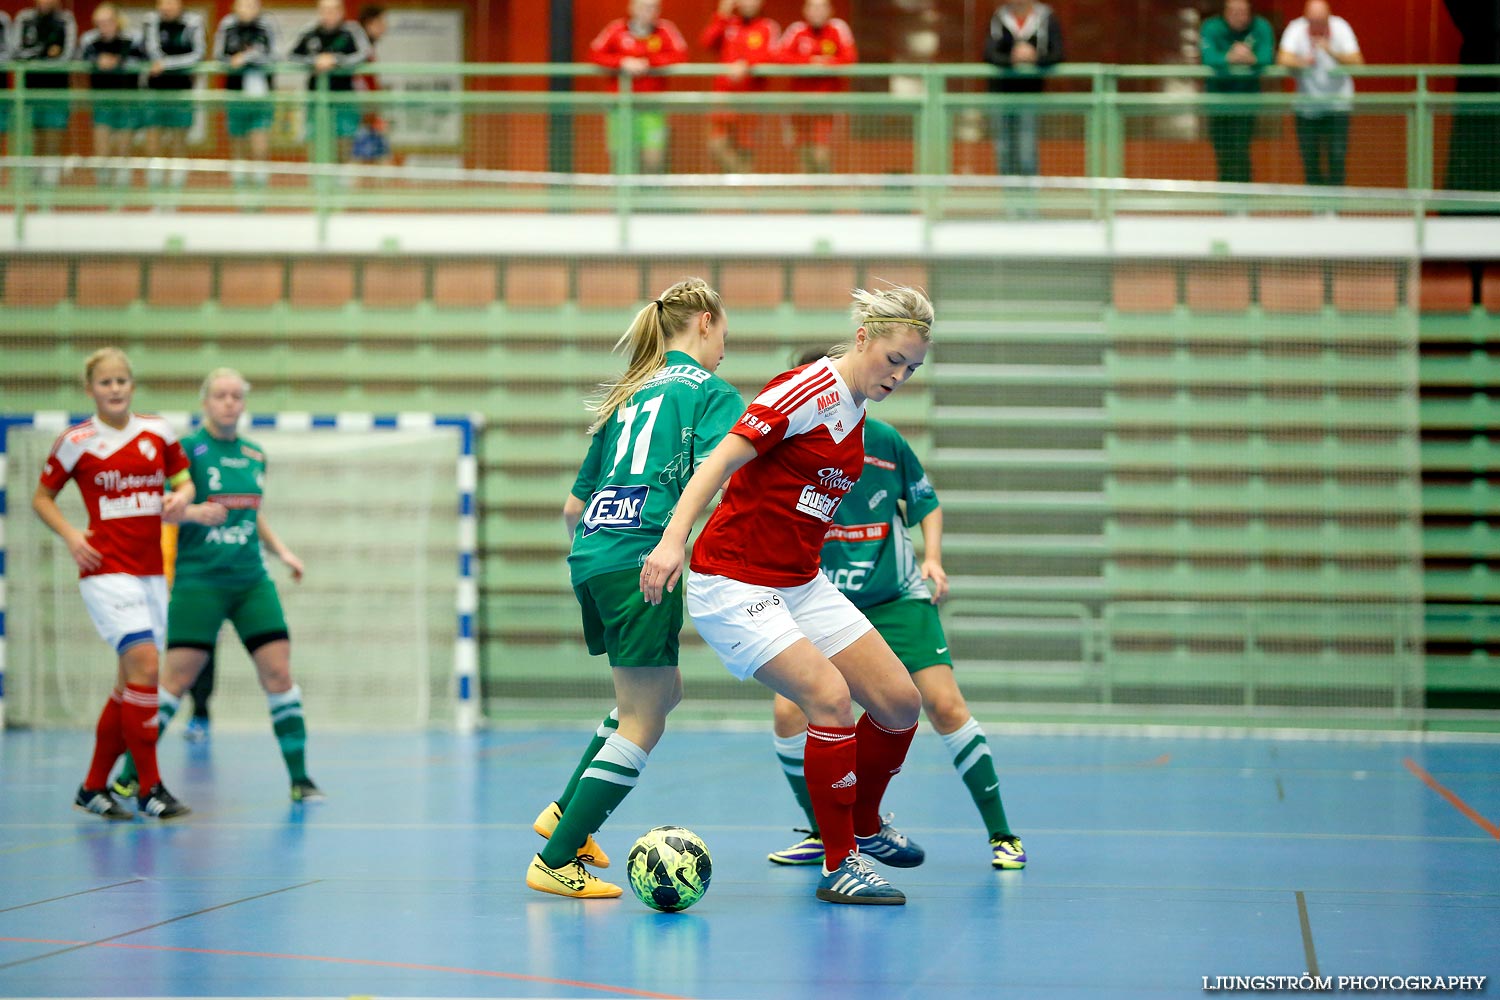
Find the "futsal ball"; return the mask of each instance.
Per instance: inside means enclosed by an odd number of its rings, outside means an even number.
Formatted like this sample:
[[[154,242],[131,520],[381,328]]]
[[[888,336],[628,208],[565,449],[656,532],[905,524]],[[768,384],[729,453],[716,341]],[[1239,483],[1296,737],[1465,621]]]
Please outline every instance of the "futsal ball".
[[[628,855],[627,871],[631,887],[637,897],[648,906],[664,912],[680,911],[696,903],[705,893],[710,883],[712,867],[708,849],[701,839],[689,830],[672,826],[661,826],[648,831],[635,842]]]

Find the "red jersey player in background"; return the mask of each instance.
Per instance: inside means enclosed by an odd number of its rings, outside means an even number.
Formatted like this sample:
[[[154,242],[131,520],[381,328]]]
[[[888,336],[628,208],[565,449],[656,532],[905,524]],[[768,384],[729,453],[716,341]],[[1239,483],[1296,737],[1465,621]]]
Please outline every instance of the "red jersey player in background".
[[[755,64],[775,61],[779,28],[776,22],[760,15],[763,0],[720,0],[716,13],[701,35],[701,44],[712,52],[720,62],[730,64],[730,73],[714,79],[713,90],[719,92],[760,92],[767,90],[768,78],[751,76],[748,69]],[[710,150],[720,170],[727,173],[746,172],[752,164],[756,117],[752,115],[718,112],[710,115]]]
[[[660,0],[630,0],[628,17],[609,22],[590,45],[590,59],[596,64],[631,78],[631,90],[636,93],[656,93],[666,90],[667,80],[650,72],[656,68],[685,61],[688,55],[686,42],[674,22],[660,18]],[[636,109],[632,118],[634,145],[639,154],[641,172],[663,173],[666,165],[666,150],[669,138],[665,112],[658,109],[642,110]],[[612,115],[609,124],[609,141],[612,157],[617,157],[623,143],[616,117]],[[619,83],[614,80],[611,89],[619,90]]]
[[[778,58],[782,63],[804,65],[845,65],[857,62],[857,49],[852,31],[844,20],[832,16],[832,0],[806,0],[803,9],[804,20],[792,23],[781,37],[777,49]],[[800,151],[804,172],[827,173],[832,171],[832,137],[835,126],[835,116],[830,114],[793,114],[791,118],[793,138]],[[848,90],[847,78],[828,76],[793,78],[790,86],[794,91],[813,93],[834,93]]]
[[[906,896],[874,872],[865,853],[895,867],[915,867],[926,858],[922,849],[880,818],[879,805],[891,777],[901,769],[917,725],[922,699],[903,665],[861,611],[820,571],[820,552],[836,510],[863,472],[865,403],[883,400],[913,375],[926,356],[934,314],[926,295],[907,287],[874,292],[855,290],[854,313],[859,325],[852,342],[818,362],[783,373],[770,381],[690,480],[662,537],[641,568],[641,589],[647,601],[657,605],[683,574],[685,545],[693,523],[727,479],[729,485],[694,548],[686,602],[698,632],[737,678],[754,678],[797,704],[809,719],[804,767],[809,793],[827,853],[817,898],[834,903],[903,904]],[[866,712],[855,724],[852,700]]]
[[[32,505],[38,515],[65,543],[79,569],[83,602],[99,634],[118,653],[118,680],[97,722],[95,747],[88,775],[75,796],[75,807],[113,821],[133,818],[107,791],[109,770],[127,748],[140,769],[139,814],[166,820],[191,812],[162,786],[156,760],[159,648],[164,644],[167,600],[161,544],[162,517],[177,520],[194,496],[187,459],[172,428],[161,418],[131,412],[134,382],[128,359],[119,349],[105,348],[87,358],[84,386],[97,407],[95,415],[61,434],[47,458]],[[88,512],[88,529],[82,532],[67,521],[55,499],[70,478],[77,483]],[[163,498],[168,483],[174,490]]]

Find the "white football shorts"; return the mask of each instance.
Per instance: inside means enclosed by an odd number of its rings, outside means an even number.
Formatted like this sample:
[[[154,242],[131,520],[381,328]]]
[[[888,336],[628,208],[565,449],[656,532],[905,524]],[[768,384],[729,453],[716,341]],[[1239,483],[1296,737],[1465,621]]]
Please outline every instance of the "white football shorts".
[[[808,583],[795,587],[780,588],[743,582],[726,577],[689,572],[685,605],[699,634],[713,648],[730,672],[741,681],[750,678],[756,670],[800,639],[808,638],[830,659],[873,627],[863,613],[821,572]]]
[[[103,574],[81,578],[79,584],[85,606],[100,636],[118,653],[143,642],[153,642],[159,649],[165,645],[168,596],[165,576],[138,577],[128,574]]]

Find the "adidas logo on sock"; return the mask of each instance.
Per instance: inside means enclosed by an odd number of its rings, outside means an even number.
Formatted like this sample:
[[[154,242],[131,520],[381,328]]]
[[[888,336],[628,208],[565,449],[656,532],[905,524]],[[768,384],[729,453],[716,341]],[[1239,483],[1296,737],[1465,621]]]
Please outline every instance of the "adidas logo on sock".
[[[849,771],[844,777],[833,783],[832,788],[837,789],[852,787],[855,785],[857,780],[855,772]]]

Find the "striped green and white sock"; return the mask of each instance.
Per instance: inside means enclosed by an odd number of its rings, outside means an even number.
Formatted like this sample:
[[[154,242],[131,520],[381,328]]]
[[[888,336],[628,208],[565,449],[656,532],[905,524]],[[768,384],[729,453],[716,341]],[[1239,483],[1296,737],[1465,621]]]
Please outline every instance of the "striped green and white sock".
[[[601,827],[613,811],[637,783],[648,759],[648,752],[616,732],[609,737],[581,776],[575,793],[541,855],[544,864],[555,869],[569,862],[589,836]]]
[[[293,783],[308,781],[305,759],[306,731],[302,708],[300,687],[294,684],[288,691],[267,695],[268,706],[276,739]]]
[[[809,828],[814,836],[819,832],[804,772],[804,761],[806,741],[806,730],[789,737],[775,737],[774,744],[779,763],[797,801],[807,817]]]
[[[618,728],[618,707],[614,707],[597,728],[594,736],[590,741],[568,783],[563,793],[556,800],[560,810],[566,809],[576,791],[581,778],[607,740]]]
[[[991,837],[1011,834],[999,792],[999,782],[986,736],[976,719],[971,717],[958,730],[941,736],[955,766],[981,815]]]

